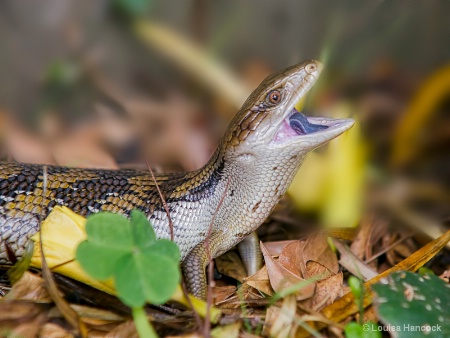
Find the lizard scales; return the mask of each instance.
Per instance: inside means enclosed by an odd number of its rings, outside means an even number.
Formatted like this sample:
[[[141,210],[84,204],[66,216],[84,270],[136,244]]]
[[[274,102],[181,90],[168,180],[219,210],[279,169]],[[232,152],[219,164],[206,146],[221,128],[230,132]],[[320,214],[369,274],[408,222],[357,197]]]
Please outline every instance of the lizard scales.
[[[194,172],[156,175],[156,181],[166,200],[174,226],[174,240],[180,248],[184,273],[188,287],[193,294],[201,298],[205,297],[205,269],[208,259],[204,243],[214,213],[223,196],[223,203],[214,219],[209,245],[211,257],[216,257],[233,247],[262,224],[287,189],[307,153],[334,138],[352,126],[353,121],[349,119],[306,118],[295,110],[294,106],[316,81],[322,67],[318,61],[308,61],[281,71],[266,78],[250,96],[231,122],[214,155],[204,167]],[[63,205],[84,216],[101,211],[109,211],[126,215],[134,208],[142,209],[152,223],[159,238],[170,238],[169,221],[152,177],[148,171],[83,169],[51,166],[47,166],[47,189],[44,197],[42,166],[16,163],[0,163],[0,264],[9,263],[5,242],[17,258],[22,255],[29,240],[39,229],[39,214],[46,216],[55,205]]]

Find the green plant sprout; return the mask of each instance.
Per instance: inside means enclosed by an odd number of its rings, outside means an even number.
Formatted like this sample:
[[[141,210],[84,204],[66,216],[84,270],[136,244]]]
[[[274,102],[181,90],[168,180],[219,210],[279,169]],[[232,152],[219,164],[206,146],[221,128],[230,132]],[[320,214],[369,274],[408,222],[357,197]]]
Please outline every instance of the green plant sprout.
[[[359,323],[351,322],[346,325],[344,330],[346,338],[381,338],[381,332],[370,329],[376,324],[369,322],[365,324],[363,323],[364,307],[363,303],[364,301],[364,287],[363,282],[361,279],[354,276],[349,276],[348,283],[352,293],[354,295],[355,303],[359,310]]]
[[[169,300],[175,291],[180,280],[180,254],[178,246],[172,241],[164,239],[157,240],[155,233],[145,214],[137,210],[132,210],[130,220],[120,215],[107,212],[102,212],[88,217],[86,225],[87,239],[78,246],[76,257],[83,269],[92,277],[98,280],[113,278],[118,295],[122,302],[131,307],[134,321],[140,337],[158,337],[147,318],[144,308],[145,303],[162,304]]]

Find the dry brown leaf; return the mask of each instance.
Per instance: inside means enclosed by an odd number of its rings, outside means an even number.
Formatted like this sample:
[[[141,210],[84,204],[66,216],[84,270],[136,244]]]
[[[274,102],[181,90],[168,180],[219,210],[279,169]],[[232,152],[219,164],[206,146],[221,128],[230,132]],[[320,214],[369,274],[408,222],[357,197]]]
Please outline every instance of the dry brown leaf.
[[[296,299],[295,295],[289,295],[283,299],[283,302],[281,308],[274,305],[268,308],[266,315],[266,318],[263,329],[263,334],[267,336],[273,337],[280,338],[288,337],[291,331],[296,328],[295,320],[297,305]]]
[[[263,266],[257,273],[251,276],[244,279],[244,284],[246,284],[268,295],[272,296],[274,292],[270,284],[269,277],[266,266]]]
[[[326,306],[334,302],[335,299],[340,295],[343,285],[343,276],[342,272],[338,273],[339,274],[332,275],[327,278],[321,280],[316,283],[316,289],[313,297],[309,299],[302,301],[301,304],[306,308],[315,311],[319,311]]]
[[[243,283],[244,278],[247,277],[246,269],[238,255],[234,251],[230,251],[215,259],[215,264],[217,268],[220,273],[233,278]]]
[[[125,337],[132,338],[139,338],[138,334],[135,327],[134,322],[130,320],[118,326],[107,334],[106,333],[105,338],[121,338]]]
[[[19,280],[15,283],[10,291],[3,299],[6,300],[20,299],[21,300],[32,300],[42,302],[46,302],[50,303],[52,301],[43,283],[42,278],[36,275],[29,272],[25,272]]]
[[[306,240],[302,254],[302,266],[301,266],[303,275],[304,275],[306,266],[306,262],[311,261],[315,261],[323,265],[329,269],[334,273],[339,273],[339,264],[335,253],[331,249],[327,241],[327,237],[320,234],[315,234],[310,236]]]
[[[63,328],[58,325],[51,323],[45,323],[41,328],[38,335],[41,338],[72,338],[75,337]]]
[[[308,278],[303,275],[301,270],[302,262],[302,253],[304,249],[305,245],[305,241],[301,240],[297,240],[299,241],[294,241],[285,246],[280,254],[278,258],[278,263],[296,275],[301,277]]]
[[[284,289],[293,285],[304,281],[304,279],[296,275],[288,270],[272,258],[268,253],[265,247],[261,241],[261,247],[266,265],[269,277],[270,283],[275,292],[279,292]],[[297,291],[296,295],[298,300],[301,300],[309,298],[314,294],[315,284],[309,284]]]
[[[16,325],[21,322],[25,322],[30,321],[39,316],[41,313],[46,312],[52,307],[48,304],[36,303],[32,301],[2,301],[0,304],[0,328],[11,327]]]
[[[37,316],[31,320],[24,321],[23,323],[17,326],[12,330],[8,333],[8,337],[16,337],[31,338],[36,337],[41,327],[45,322],[47,319],[47,315],[46,313],[42,313]]]
[[[233,295],[234,295],[237,289],[235,286],[222,286],[218,287],[213,287],[213,302],[215,305],[219,305],[225,301]]]
[[[248,306],[253,306],[251,305],[259,306],[258,302],[264,298],[256,289],[244,283],[234,294],[226,300],[220,304],[220,309],[241,309],[243,301]]]
[[[372,270],[368,265],[363,262],[351,252],[349,247],[341,241],[336,239],[332,239],[334,244],[341,255],[339,263],[353,274],[361,278],[366,281],[376,276],[377,272]]]
[[[367,246],[370,245],[369,239],[372,229],[372,222],[367,219],[362,221],[355,239],[352,242],[350,248],[353,253],[360,259],[364,259],[367,251]]]
[[[297,242],[297,240],[286,240],[284,241],[263,242],[265,246],[270,255],[274,257],[279,256],[285,247],[291,243]]]
[[[305,270],[305,274],[304,278],[307,279],[314,277],[319,277],[319,280],[322,280],[328,278],[333,275],[336,275],[333,272],[323,265],[317,262],[313,261],[307,261],[306,264]]]
[[[409,257],[413,252],[410,247],[409,247],[405,244],[402,243],[397,245],[392,249],[397,253],[403,258]]]

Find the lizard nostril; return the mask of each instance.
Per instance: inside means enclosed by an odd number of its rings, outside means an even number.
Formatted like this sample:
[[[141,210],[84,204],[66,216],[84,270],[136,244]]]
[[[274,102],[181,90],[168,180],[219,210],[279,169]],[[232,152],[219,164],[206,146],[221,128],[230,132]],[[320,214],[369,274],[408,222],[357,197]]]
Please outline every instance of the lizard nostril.
[[[306,66],[305,68],[308,73],[312,73],[316,71],[318,68],[316,64],[315,63],[311,63],[307,65]]]

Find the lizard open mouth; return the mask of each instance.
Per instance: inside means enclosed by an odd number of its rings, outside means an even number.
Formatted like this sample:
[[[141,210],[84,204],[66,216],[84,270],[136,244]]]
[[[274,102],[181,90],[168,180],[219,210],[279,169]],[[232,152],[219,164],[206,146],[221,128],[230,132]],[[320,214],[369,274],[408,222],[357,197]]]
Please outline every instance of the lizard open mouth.
[[[350,128],[354,122],[352,119],[335,119],[316,117],[308,117],[299,112],[294,107],[283,121],[276,134],[274,140],[277,144],[297,139],[301,139],[306,140],[307,138],[312,145],[319,145],[324,143],[335,137]]]
[[[293,111],[289,118],[289,126],[295,131],[297,135],[303,135],[316,132],[328,128],[326,125],[314,124],[308,121],[307,117],[293,108]]]
[[[275,137],[275,141],[277,142],[281,141],[295,137],[299,135],[305,135],[321,131],[328,128],[328,125],[318,124],[310,122],[308,117],[299,112],[293,107],[291,113],[284,119],[282,124]]]

